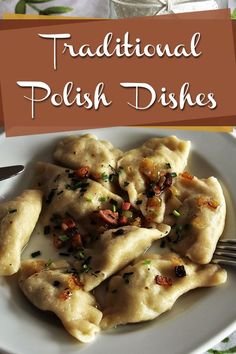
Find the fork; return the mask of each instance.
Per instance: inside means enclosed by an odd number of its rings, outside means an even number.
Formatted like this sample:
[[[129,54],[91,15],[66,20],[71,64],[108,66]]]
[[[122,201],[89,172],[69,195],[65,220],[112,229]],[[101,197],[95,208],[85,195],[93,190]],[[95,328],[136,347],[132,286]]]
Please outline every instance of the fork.
[[[212,260],[212,263],[221,264],[225,265],[236,266],[236,239],[223,239],[218,241],[215,252],[214,252]]]

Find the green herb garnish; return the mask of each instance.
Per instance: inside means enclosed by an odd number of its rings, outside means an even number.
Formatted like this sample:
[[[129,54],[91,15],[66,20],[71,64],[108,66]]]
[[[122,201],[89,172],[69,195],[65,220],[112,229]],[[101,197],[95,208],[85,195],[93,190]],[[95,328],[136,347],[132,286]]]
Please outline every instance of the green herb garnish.
[[[46,268],[51,266],[53,262],[52,259],[49,258],[47,262],[46,264],[45,262],[45,266]]]
[[[165,166],[167,169],[171,169],[171,167],[170,163],[166,163]]]
[[[69,240],[69,237],[66,235],[60,235],[59,238],[61,241],[65,242]]]
[[[58,189],[55,188],[51,190],[47,197],[45,202],[47,203],[45,204],[50,204],[51,203],[53,198],[55,194],[55,191]]]
[[[177,177],[177,173],[173,172],[171,173],[171,177]]]
[[[130,183],[126,181],[124,183],[124,187],[127,187]]]
[[[41,256],[41,252],[40,251],[36,251],[36,252],[31,253],[31,257],[34,258],[38,257],[40,254]]]
[[[50,234],[50,229],[51,231],[50,225],[46,225],[45,227],[44,225],[44,235],[46,235]]]
[[[147,259],[146,258],[143,262],[144,265],[150,265],[151,264],[151,260]]]
[[[101,179],[105,182],[107,182],[109,179],[109,175],[107,175],[104,171],[101,176]]]
[[[101,196],[103,197],[99,197],[98,201],[99,199],[99,202],[105,202],[107,199],[107,197]]]
[[[9,210],[9,212],[10,214],[18,212],[17,211],[17,209],[13,209]]]
[[[175,217],[179,217],[181,215],[175,208],[172,213]]]

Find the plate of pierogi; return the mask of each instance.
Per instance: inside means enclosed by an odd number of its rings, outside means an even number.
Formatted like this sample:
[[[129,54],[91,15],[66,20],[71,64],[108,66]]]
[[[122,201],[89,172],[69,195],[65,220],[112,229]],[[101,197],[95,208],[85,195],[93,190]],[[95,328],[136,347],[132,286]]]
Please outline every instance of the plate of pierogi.
[[[145,350],[150,354],[200,354],[224,338],[236,328],[235,294],[236,290],[236,271],[228,266],[219,265],[213,256],[219,239],[235,238],[236,232],[235,210],[236,204],[235,139],[228,133],[202,132],[153,128],[113,127],[86,131],[64,132],[9,138],[0,134],[1,166],[25,164],[25,171],[19,176],[0,182],[0,307],[1,311],[0,352],[12,354],[35,354],[84,353],[143,354]]]

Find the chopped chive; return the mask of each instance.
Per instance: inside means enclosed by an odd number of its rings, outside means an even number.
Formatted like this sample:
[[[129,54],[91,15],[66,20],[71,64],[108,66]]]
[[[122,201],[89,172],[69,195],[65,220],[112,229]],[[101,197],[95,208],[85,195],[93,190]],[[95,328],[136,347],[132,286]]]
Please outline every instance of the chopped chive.
[[[65,242],[69,240],[69,237],[66,235],[60,235],[59,238],[61,241]]]
[[[92,197],[88,196],[86,196],[85,199],[86,201],[91,202],[92,202]]]
[[[60,177],[60,174],[59,174],[55,177],[54,182],[57,182]]]
[[[50,228],[51,230],[50,225],[46,225],[45,227],[44,225],[44,235],[46,235],[50,234]]]
[[[57,195],[61,195],[64,191],[62,190],[58,192],[57,191]]]
[[[124,216],[128,218],[129,219],[131,219],[133,216],[133,212],[129,210],[127,211],[122,211],[122,216]]]
[[[101,202],[105,202],[107,199],[107,197],[103,197],[105,196],[101,197],[98,199],[100,203]]]
[[[179,217],[181,215],[175,208],[172,213],[175,217]]]
[[[171,164],[170,163],[166,163],[165,166],[167,169],[171,169]]]
[[[17,209],[13,209],[9,210],[9,212],[10,214],[18,212],[17,211]]]
[[[109,179],[109,175],[107,175],[104,171],[101,176],[102,180],[105,182],[107,182]]]
[[[117,171],[117,174],[120,175],[123,171],[123,167],[119,167]]]
[[[62,256],[68,257],[70,254],[65,252],[60,252],[59,255]]]
[[[53,261],[49,258],[47,262],[46,264],[45,262],[45,267],[50,267],[52,265]]]
[[[151,264],[151,260],[149,259],[145,259],[143,262],[144,265],[150,265]]]
[[[49,193],[47,197],[45,202],[47,203],[45,204],[49,204],[53,201],[52,200],[54,197],[56,189],[52,189]]]
[[[116,236],[115,237],[124,235],[125,231],[123,229],[119,229],[116,231],[112,232],[112,235]]]
[[[161,248],[165,248],[165,242],[166,244],[165,240],[161,240],[160,247]]]
[[[173,172],[171,173],[171,177],[177,177],[177,173]]]
[[[130,183],[126,181],[124,183],[124,187],[127,187]]]
[[[31,257],[34,258],[38,257],[40,254],[41,256],[41,252],[40,251],[36,251],[36,252],[31,253]]]

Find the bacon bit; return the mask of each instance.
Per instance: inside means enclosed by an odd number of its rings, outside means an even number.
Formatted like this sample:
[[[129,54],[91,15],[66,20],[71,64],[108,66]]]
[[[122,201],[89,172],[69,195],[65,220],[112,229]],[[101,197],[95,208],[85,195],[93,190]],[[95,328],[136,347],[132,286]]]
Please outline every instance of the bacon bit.
[[[198,199],[197,197],[197,202],[198,206],[209,207],[207,208],[212,209],[216,210],[219,205],[219,203],[215,200],[210,200],[203,197],[199,197]]]
[[[101,174],[99,173],[93,173],[92,176],[93,179],[97,180],[101,179]]]
[[[84,166],[80,168],[76,170],[75,169],[75,173],[76,177],[83,178],[88,177],[89,171],[89,166]]]
[[[68,280],[68,286],[69,290],[74,290],[75,288],[79,288],[83,287],[83,285],[76,276],[72,275]]]
[[[101,210],[99,211],[99,215],[101,216],[103,220],[111,224],[117,224],[118,222],[119,215],[118,212],[112,212],[112,211],[108,209],[106,210]]]
[[[71,244],[73,247],[74,248],[83,247],[81,236],[79,233],[77,233],[74,235],[73,236],[71,240]]]
[[[155,196],[151,198],[148,198],[147,203],[147,207],[150,208],[159,208],[161,206],[162,202],[161,198],[160,198],[156,196]]]
[[[186,171],[180,174],[181,176],[182,177],[188,180],[193,180],[194,178],[194,176],[190,174]]]
[[[164,276],[158,275],[156,275],[155,280],[156,284],[163,286],[172,286],[172,281],[171,279]]]
[[[61,223],[61,227],[63,231],[67,231],[66,230],[71,228],[76,227],[76,224],[72,218],[70,218],[63,220],[63,222]]]
[[[155,165],[152,159],[148,158],[144,158],[141,162],[139,166],[139,169],[141,173],[142,173],[151,180],[154,181],[159,177],[159,171],[157,170]]]
[[[65,289],[64,291],[59,294],[59,299],[64,301],[69,299],[72,295],[72,293],[69,289]]]
[[[128,211],[130,209],[131,205],[131,203],[129,202],[123,202],[121,208],[123,211]]]
[[[53,244],[55,248],[59,249],[63,247],[64,246],[64,242],[63,241],[59,239],[58,235],[55,235],[54,233],[53,238]]]
[[[123,225],[124,225],[128,223],[128,218],[125,216],[121,216],[119,220],[119,223]]]

